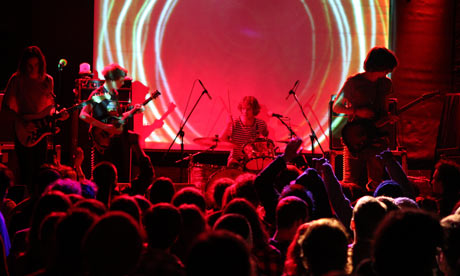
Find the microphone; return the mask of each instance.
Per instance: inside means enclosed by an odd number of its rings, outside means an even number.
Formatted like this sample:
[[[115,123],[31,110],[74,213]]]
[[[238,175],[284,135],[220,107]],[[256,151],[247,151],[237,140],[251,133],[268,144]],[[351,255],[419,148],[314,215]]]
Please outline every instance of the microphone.
[[[68,63],[66,59],[60,59],[58,65],[58,69],[61,70],[68,65],[66,64]]]
[[[297,80],[292,88],[289,92],[288,97],[287,95],[286,100],[288,99],[291,94],[295,94],[295,91],[294,91],[298,85],[299,84],[299,80]]]
[[[203,92],[204,94],[205,92],[211,101],[212,99],[212,98],[207,90],[201,81],[201,80],[198,79],[198,80],[204,91]]]
[[[268,114],[270,117],[285,118],[289,118],[284,116],[283,115],[271,112],[268,112]]]

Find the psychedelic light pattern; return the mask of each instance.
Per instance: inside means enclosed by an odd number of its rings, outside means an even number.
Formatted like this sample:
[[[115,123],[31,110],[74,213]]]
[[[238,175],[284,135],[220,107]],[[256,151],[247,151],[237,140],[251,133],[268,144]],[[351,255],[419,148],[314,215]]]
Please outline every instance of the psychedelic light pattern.
[[[96,71],[100,72],[104,65],[115,62],[127,68],[131,77],[153,90],[157,89],[163,93],[158,99],[148,105],[143,117],[135,121],[135,130],[144,136],[147,148],[163,149],[168,147],[175,136],[184,118],[190,111],[203,90],[196,80],[200,78],[213,99],[203,96],[184,128],[186,149],[201,149],[192,140],[198,137],[208,137],[220,134],[229,120],[230,115],[238,116],[237,105],[243,96],[254,95],[263,106],[258,117],[265,120],[269,126],[270,139],[277,141],[289,138],[289,131],[278,119],[269,116],[270,112],[281,114],[289,118],[284,119],[293,129],[296,134],[304,138],[304,149],[310,150],[310,129],[292,95],[285,99],[296,80],[300,81],[296,94],[324,149],[328,150],[328,106],[332,95],[337,93],[348,76],[361,71],[366,52],[374,46],[388,46],[389,0],[257,0],[253,1],[241,0],[224,1],[212,0],[124,0],[96,0],[95,4],[94,59]],[[171,102],[178,106],[165,118],[163,127],[154,131],[144,126],[150,124],[167,111]],[[141,102],[147,92],[134,91],[133,102]],[[179,149],[178,140],[173,148]]]

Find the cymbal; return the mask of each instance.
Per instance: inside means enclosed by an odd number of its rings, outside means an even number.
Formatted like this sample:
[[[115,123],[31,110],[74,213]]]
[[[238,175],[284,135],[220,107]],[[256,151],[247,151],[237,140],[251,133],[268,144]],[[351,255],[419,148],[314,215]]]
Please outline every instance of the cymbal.
[[[215,146],[218,148],[220,148],[231,149],[235,147],[235,146],[233,143],[220,139],[217,137],[200,137],[198,138],[193,139],[193,140],[196,144],[204,146],[210,146],[208,147]]]
[[[286,144],[290,142],[290,139],[284,139],[282,140],[276,140],[277,143],[282,143]]]

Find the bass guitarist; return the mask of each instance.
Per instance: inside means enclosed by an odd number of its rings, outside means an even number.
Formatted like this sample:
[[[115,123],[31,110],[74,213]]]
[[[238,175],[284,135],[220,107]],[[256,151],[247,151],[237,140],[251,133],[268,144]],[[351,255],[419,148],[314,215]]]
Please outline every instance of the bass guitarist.
[[[101,161],[110,161],[117,167],[119,175],[120,182],[130,182],[129,176],[125,173],[129,170],[129,149],[132,149],[138,163],[151,163],[149,158],[141,148],[139,142],[139,135],[133,131],[123,130],[123,125],[118,122],[118,118],[123,117],[129,113],[132,114],[142,110],[142,106],[138,104],[128,111],[123,114],[119,103],[117,90],[123,86],[125,78],[127,75],[127,70],[117,64],[110,64],[103,69],[102,74],[105,80],[104,85],[98,88],[91,93],[88,99],[90,103],[83,108],[80,113],[80,119],[90,124],[90,134],[93,141],[94,164]],[[100,141],[108,141],[107,143]]]
[[[383,47],[374,47],[369,52],[364,62],[364,72],[356,74],[348,78],[335,100],[333,106],[334,112],[348,115],[348,122],[342,133],[342,139],[346,146],[344,149],[344,176],[343,181],[345,186],[352,184],[356,184],[372,192],[381,183],[384,173],[384,167],[382,161],[375,156],[388,147],[388,137],[377,134],[378,130],[373,124],[378,121],[386,117],[392,121],[396,121],[398,117],[389,115],[388,110],[388,102],[389,94],[393,92],[392,82],[386,75],[392,72],[397,65],[397,59],[394,53]],[[352,125],[360,125],[358,129],[364,133],[352,133],[355,129]],[[346,139],[344,130],[352,130],[345,133],[355,139]]]
[[[29,194],[35,193],[34,179],[35,180],[39,169],[47,160],[47,139],[43,139],[39,142],[33,145],[29,145],[21,143],[20,136],[26,136],[39,128],[33,121],[50,115],[54,111],[55,101],[55,96],[53,90],[53,78],[46,73],[46,60],[40,48],[36,46],[30,46],[25,49],[19,62],[17,70],[9,79],[2,104],[2,107],[13,111],[15,115],[15,151],[17,156],[19,169],[20,183],[26,187]],[[68,114],[62,114],[62,119],[69,118]]]

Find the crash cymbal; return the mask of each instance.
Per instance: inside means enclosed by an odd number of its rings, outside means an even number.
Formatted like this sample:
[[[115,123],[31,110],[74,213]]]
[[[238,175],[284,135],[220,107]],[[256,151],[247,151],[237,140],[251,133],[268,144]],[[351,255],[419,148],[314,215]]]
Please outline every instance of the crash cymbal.
[[[194,142],[199,145],[212,147],[210,146],[216,146],[216,148],[220,148],[231,149],[235,147],[236,146],[232,143],[227,141],[222,141],[224,140],[217,138],[219,137],[199,137],[201,138],[197,138],[193,139]]]

